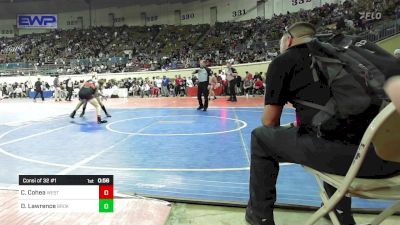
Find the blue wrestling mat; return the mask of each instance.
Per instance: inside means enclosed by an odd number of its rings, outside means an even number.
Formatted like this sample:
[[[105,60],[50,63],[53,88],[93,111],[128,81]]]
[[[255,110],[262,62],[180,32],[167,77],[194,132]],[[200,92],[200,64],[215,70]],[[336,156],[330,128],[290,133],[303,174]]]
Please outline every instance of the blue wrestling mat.
[[[197,201],[246,204],[248,199],[249,166],[250,150],[250,132],[259,125],[263,108],[211,108],[206,112],[198,111],[191,108],[142,108],[134,109],[121,108],[109,110],[112,116],[107,124],[96,125],[93,111],[88,112],[84,118],[77,117],[73,120],[64,115],[40,121],[0,125],[0,178],[3,185],[18,184],[18,174],[114,174],[114,189],[121,193],[156,196],[168,198],[187,199]],[[281,164],[277,187],[278,203],[311,206],[319,206],[321,201],[315,179],[300,166],[291,164]],[[388,202],[354,199],[353,208],[380,208],[386,206]],[[285,108],[281,124],[285,124],[294,121],[294,110]]]

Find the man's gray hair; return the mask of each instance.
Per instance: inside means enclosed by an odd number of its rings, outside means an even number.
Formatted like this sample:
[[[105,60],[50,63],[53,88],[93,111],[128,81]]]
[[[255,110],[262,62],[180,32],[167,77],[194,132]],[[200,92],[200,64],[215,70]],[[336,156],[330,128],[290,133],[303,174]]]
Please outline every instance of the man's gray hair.
[[[398,57],[399,59],[400,55],[400,49],[396,49],[394,52],[394,55]]]

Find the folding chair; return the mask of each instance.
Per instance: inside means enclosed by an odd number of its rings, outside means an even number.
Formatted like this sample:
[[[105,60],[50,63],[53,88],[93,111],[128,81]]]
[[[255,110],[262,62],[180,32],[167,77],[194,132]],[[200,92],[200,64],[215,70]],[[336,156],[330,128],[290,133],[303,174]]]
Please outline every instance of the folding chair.
[[[334,225],[340,225],[340,224],[334,212],[335,205],[347,194],[361,198],[372,199],[397,200],[394,204],[380,213],[369,225],[377,225],[400,209],[400,174],[387,178],[370,178],[366,179],[362,178],[355,178],[362,164],[371,143],[373,144],[376,152],[379,157],[387,161],[400,162],[400,114],[398,114],[392,102],[382,110],[373,120],[365,132],[362,139],[357,152],[349,169],[345,176],[341,176],[320,172],[308,167],[304,168],[315,175],[318,184],[320,188],[320,195],[324,204],[321,208],[314,213],[308,220],[306,224],[311,225],[315,223],[322,217],[328,213]],[[330,198],[329,198],[323,187],[323,181],[338,189]]]

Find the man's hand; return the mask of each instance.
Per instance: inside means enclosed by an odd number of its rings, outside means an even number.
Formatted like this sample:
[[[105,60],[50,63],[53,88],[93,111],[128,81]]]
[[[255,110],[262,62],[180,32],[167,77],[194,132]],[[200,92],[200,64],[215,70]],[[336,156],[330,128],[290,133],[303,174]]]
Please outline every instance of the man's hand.
[[[386,82],[385,86],[385,90],[390,99],[396,108],[399,113],[400,113],[400,76],[396,76],[391,78]]]
[[[276,127],[280,126],[280,119],[282,112],[283,107],[279,105],[266,105],[264,109],[264,112],[262,118],[262,123],[264,126],[271,127]]]

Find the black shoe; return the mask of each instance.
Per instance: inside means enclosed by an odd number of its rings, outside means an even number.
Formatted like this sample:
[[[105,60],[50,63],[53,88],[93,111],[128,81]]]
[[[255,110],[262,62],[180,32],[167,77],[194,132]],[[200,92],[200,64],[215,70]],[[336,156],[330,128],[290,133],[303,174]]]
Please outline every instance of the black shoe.
[[[111,115],[107,113],[106,115],[108,118],[113,117]]]
[[[80,115],[81,119],[84,115],[84,113],[81,113]]]
[[[257,217],[253,212],[252,214],[252,210],[248,208],[246,208],[246,212],[245,217],[246,222],[251,225],[275,225],[274,220],[272,219],[265,218],[261,218]]]
[[[106,120],[98,119],[97,123],[99,124],[106,123],[108,122]]]
[[[203,111],[207,111],[207,108],[204,108]]]
[[[106,120],[102,120],[100,116],[97,117],[97,122],[98,124],[107,123],[107,121]]]
[[[74,118],[74,117],[76,113],[75,109],[70,115],[70,118]]]
[[[200,110],[204,108],[203,106],[200,106],[196,109],[199,110]]]

